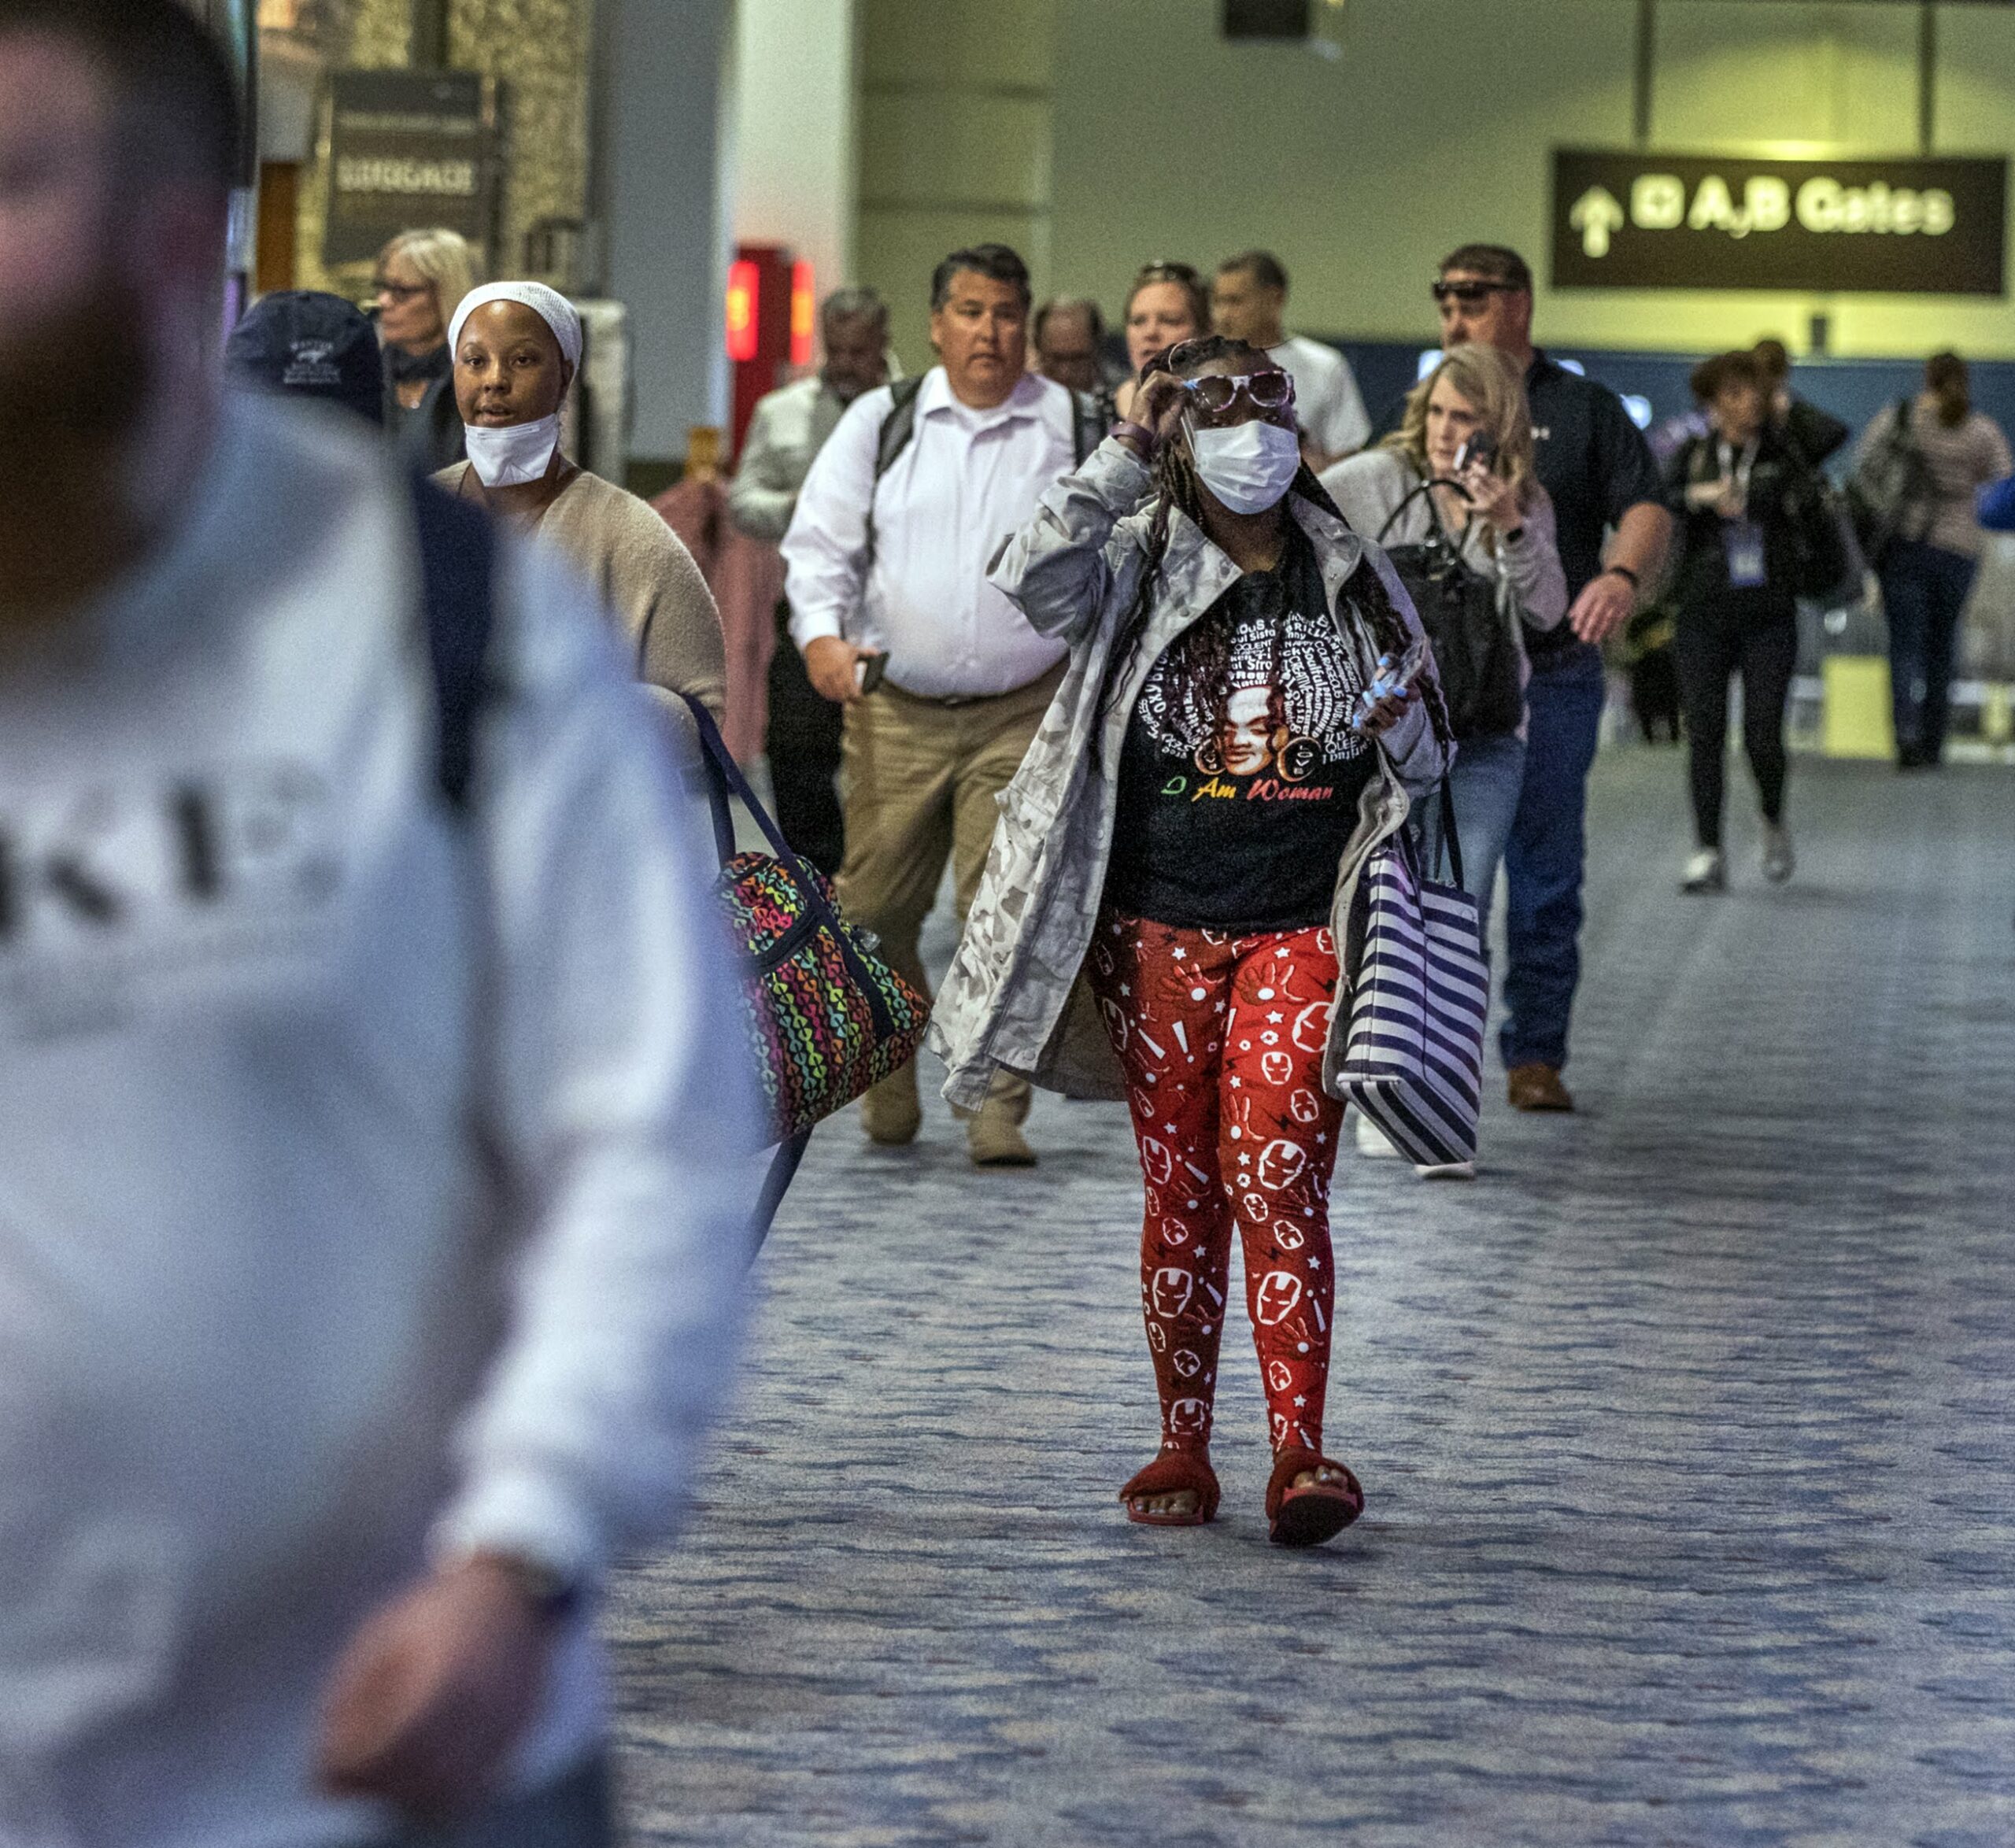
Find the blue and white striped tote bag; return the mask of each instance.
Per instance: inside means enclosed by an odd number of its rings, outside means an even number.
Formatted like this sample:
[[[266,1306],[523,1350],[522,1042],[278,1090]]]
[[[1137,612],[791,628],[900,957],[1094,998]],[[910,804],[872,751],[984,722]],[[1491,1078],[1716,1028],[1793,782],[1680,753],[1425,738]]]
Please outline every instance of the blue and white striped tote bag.
[[[1477,1151],[1484,1027],[1490,991],[1477,902],[1459,887],[1423,879],[1404,829],[1368,860],[1361,879],[1362,939],[1338,1090],[1416,1164],[1437,1166],[1473,1161]],[[1459,848],[1453,849],[1455,878],[1461,878]]]

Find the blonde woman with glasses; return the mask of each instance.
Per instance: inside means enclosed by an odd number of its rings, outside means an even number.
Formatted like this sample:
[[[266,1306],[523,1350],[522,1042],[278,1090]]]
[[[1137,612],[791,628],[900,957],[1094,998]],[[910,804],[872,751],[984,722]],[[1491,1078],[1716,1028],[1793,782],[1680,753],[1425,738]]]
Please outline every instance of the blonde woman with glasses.
[[[390,241],[379,256],[372,285],[386,376],[386,428],[418,465],[431,472],[464,458],[462,425],[456,408],[448,331],[457,307],[475,286],[474,261],[468,242],[452,230],[437,228],[405,231]]]

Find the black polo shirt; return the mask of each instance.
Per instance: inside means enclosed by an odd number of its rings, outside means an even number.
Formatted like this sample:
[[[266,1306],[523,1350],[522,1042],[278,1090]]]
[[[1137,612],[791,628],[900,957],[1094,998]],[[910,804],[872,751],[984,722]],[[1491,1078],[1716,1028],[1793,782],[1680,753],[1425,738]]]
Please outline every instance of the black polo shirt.
[[[1615,393],[1595,382],[1566,369],[1540,351],[1536,353],[1525,380],[1533,421],[1537,476],[1553,502],[1560,554],[1570,602],[1601,570],[1604,534],[1632,506],[1645,501],[1662,505],[1662,481],[1649,446]],[[1536,664],[1557,660],[1584,646],[1564,622],[1549,632],[1525,634],[1528,652]]]

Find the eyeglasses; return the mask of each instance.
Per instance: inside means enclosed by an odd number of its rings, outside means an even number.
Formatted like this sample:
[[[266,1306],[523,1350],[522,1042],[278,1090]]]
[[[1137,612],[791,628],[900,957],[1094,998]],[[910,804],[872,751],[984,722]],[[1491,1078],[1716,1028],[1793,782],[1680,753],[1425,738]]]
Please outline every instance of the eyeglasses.
[[[1431,284],[1431,295],[1438,305],[1452,300],[1466,306],[1479,305],[1494,293],[1522,293],[1520,285],[1505,281],[1468,279],[1452,281],[1438,279]]]
[[[1241,395],[1262,413],[1276,412],[1292,406],[1296,400],[1292,377],[1282,370],[1270,370],[1251,374],[1234,375],[1211,375],[1177,381],[1200,409],[1213,416],[1229,412]]]
[[[385,277],[373,278],[372,286],[373,294],[389,297],[397,301],[404,301],[431,292],[431,285],[424,283],[417,285],[401,285]]]
[[[1156,261],[1144,265],[1136,277],[1136,286],[1156,281],[1173,281],[1187,285],[1200,284],[1201,279],[1199,271],[1186,263]]]

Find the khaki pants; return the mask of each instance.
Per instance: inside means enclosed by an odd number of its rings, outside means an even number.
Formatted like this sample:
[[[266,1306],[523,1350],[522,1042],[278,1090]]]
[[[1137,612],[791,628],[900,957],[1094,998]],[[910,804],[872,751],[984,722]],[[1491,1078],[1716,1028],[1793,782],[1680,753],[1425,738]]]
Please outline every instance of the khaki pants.
[[[985,868],[998,815],[996,798],[1018,770],[1064,673],[1062,663],[1030,686],[1000,697],[949,705],[885,686],[845,708],[842,758],[845,852],[836,891],[849,918],[878,934],[888,963],[926,996],[930,993],[917,943],[949,859],[954,867],[958,919],[962,928]],[[1008,1101],[1018,1121],[1026,1114],[1030,1092],[1026,1081],[996,1073],[992,1095]],[[884,1082],[913,1088],[913,1067]]]

